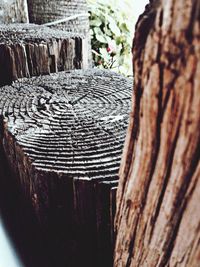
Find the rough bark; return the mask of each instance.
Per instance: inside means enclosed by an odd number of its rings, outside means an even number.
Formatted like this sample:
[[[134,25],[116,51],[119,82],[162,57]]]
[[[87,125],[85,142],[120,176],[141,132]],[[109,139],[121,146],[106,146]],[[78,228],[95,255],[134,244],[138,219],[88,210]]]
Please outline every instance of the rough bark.
[[[81,36],[77,34],[69,33],[58,30],[49,29],[48,27],[40,26],[32,24],[20,24],[8,25],[6,26],[2,24],[0,27],[0,85],[11,84],[12,81],[23,77],[28,77],[41,75],[59,71],[74,69],[85,68],[87,64],[84,58],[83,54],[85,43],[85,39]]]
[[[22,80],[0,89],[0,108],[4,121],[2,132],[3,148],[8,161],[26,196],[31,201],[38,218],[41,223],[47,230],[56,247],[55,251],[58,261],[57,266],[103,266],[112,266],[113,219],[115,212],[115,196],[120,160],[128,122],[132,84],[130,80],[111,72],[92,70],[83,72],[79,70],[67,73],[62,73]]]
[[[0,23],[26,23],[29,21],[28,17],[28,13],[27,4],[26,0],[0,0]]]
[[[133,49],[133,59],[135,83],[132,112],[120,170],[120,182],[117,197],[116,230],[117,235],[115,251],[115,266],[141,266],[165,266],[198,267],[200,262],[200,210],[199,206],[200,196],[200,165],[199,161],[200,133],[199,129],[200,121],[199,107],[200,103],[200,1],[163,0],[161,1],[151,1],[144,14],[140,16],[136,28]]]

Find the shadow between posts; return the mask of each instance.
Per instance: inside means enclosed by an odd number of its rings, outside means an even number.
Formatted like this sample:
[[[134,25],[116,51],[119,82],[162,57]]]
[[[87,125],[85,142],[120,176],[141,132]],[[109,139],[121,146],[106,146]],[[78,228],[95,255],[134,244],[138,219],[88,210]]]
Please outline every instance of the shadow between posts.
[[[19,256],[25,266],[33,267],[37,266],[38,267],[51,267],[56,266],[56,259],[54,258],[53,249],[48,239],[47,234],[41,227],[36,219],[31,203],[25,197],[17,181],[17,177],[12,173],[10,168],[5,154],[3,149],[2,138],[2,117],[0,117],[0,216],[2,220],[5,225],[7,231],[16,252]]]

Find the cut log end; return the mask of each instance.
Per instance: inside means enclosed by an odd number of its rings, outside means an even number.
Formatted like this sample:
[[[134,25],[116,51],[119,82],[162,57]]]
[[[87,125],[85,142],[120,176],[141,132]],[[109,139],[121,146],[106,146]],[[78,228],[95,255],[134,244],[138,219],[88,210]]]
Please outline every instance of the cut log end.
[[[109,71],[92,70],[84,71],[79,70],[28,79],[19,80],[11,86],[6,86],[0,89],[0,110],[4,118],[3,137],[4,150],[11,167],[20,182],[21,186],[27,197],[31,200],[37,215],[42,224],[50,226],[58,239],[66,235],[65,242],[71,241],[72,254],[77,252],[86,266],[95,266],[98,256],[101,263],[103,255],[105,256],[103,263],[107,262],[111,267],[112,259],[113,224],[115,209],[115,194],[121,157],[129,116],[130,103],[132,91],[132,81]],[[109,248],[104,250],[105,254],[101,251],[103,247]],[[90,251],[94,251],[92,258]],[[107,238],[102,238],[104,233]],[[73,260],[79,260],[75,256]]]

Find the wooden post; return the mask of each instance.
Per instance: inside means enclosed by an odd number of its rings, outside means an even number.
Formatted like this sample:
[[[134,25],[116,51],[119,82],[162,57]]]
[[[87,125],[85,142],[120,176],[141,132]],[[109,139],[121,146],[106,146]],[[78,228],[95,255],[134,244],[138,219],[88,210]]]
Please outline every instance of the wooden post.
[[[0,30],[2,34],[0,37],[0,85],[11,84],[12,81],[21,78],[42,75],[65,70],[78,69],[83,68],[85,63],[83,56],[83,37],[77,34],[64,32],[60,30],[50,29],[47,27],[31,24],[16,24],[4,25],[0,25]]]
[[[58,28],[68,32],[73,32],[83,36],[83,48],[84,68],[88,68],[92,63],[91,46],[89,28],[89,23],[87,3],[86,0],[62,0],[64,1],[56,0],[28,0],[29,19],[31,23],[42,24],[50,23],[55,22],[59,23],[52,24],[51,27]],[[75,17],[63,22],[59,22],[60,20],[65,19],[70,17]]]
[[[29,20],[28,17],[27,3],[26,0],[0,0],[0,23],[19,23],[23,22],[24,23],[28,23]]]
[[[30,22],[40,24],[48,23],[52,22],[75,15],[82,14],[86,14],[86,16],[81,16],[76,19],[68,21],[64,24],[66,28],[69,31],[85,32],[88,31],[88,21],[87,12],[88,12],[86,0],[75,0],[71,1],[67,0],[62,1],[56,0],[51,0],[47,1],[43,0],[28,0],[28,6],[29,12]]]
[[[120,172],[120,182],[117,197],[116,229],[117,237],[115,251],[115,267],[126,266],[142,267],[151,266],[165,266],[198,267],[200,262],[200,248],[199,244],[200,236],[200,210],[199,206],[200,196],[200,164],[199,160],[200,134],[199,128],[200,122],[200,7],[200,1],[180,0],[152,1],[146,8],[145,13],[141,15],[137,23],[133,48],[133,60],[135,81],[132,111]]]
[[[107,266],[112,266],[113,220],[115,209],[115,196],[113,192],[116,188],[121,155],[128,121],[132,88],[132,81],[112,72],[91,69],[87,71],[79,70],[26,79],[20,80],[11,85],[0,88],[0,111],[4,119],[2,134],[2,141],[4,153],[27,199],[31,201],[38,219],[47,232],[50,239],[53,244],[58,266],[100,266],[101,261]]]

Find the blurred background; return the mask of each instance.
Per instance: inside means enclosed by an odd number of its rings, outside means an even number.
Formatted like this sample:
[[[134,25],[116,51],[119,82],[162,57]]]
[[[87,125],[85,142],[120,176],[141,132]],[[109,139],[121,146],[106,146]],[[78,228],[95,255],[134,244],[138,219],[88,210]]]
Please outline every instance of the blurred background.
[[[92,46],[92,51],[94,63],[96,67],[111,69],[122,74],[126,76],[132,76],[131,48],[132,44],[132,40],[136,23],[139,15],[144,11],[146,4],[150,1],[146,0],[87,0],[89,8],[90,16],[90,30]]]

